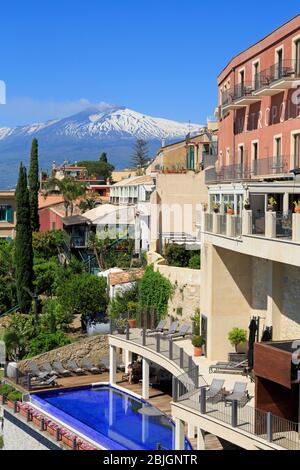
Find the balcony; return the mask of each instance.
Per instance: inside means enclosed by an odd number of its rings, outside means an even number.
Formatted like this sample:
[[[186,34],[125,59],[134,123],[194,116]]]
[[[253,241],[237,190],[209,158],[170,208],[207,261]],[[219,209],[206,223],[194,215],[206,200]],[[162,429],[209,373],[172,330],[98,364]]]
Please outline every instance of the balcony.
[[[260,101],[260,97],[254,95],[253,93],[254,87],[252,83],[240,83],[233,88],[225,91],[222,95],[222,110],[223,114],[232,110],[240,109],[257,102]]]
[[[266,177],[282,175],[289,175],[289,162],[290,158],[283,156],[275,156],[271,157],[259,159],[253,162],[252,169],[252,177]]]
[[[271,179],[283,177],[291,177],[289,165],[290,160],[290,156],[276,156],[274,157],[261,158],[252,162],[252,168],[249,163],[242,165],[243,164],[228,165],[219,167],[211,168],[208,167],[205,171],[205,183],[210,184],[234,182],[248,181],[258,179]]]
[[[294,60],[284,60],[263,71],[256,75],[255,80],[253,95],[257,97],[268,96],[272,96],[285,91],[285,90],[295,88],[300,84],[296,82],[300,80],[300,65],[298,61]]]

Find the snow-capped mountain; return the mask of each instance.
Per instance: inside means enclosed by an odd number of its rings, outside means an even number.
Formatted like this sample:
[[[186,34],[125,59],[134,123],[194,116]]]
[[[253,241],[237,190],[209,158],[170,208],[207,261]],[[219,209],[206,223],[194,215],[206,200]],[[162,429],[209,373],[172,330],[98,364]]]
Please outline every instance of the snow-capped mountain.
[[[111,162],[118,168],[125,167],[129,163],[134,141],[139,138],[146,139],[149,143],[150,155],[154,155],[163,140],[170,142],[185,136],[190,132],[195,133],[199,131],[202,126],[195,124],[181,123],[161,118],[151,117],[129,109],[125,107],[112,107],[103,111],[96,106],[66,118],[53,120],[43,123],[36,123],[31,125],[12,128],[4,127],[0,129],[0,188],[15,185],[18,164],[21,159],[27,164],[31,140],[34,137],[38,138],[40,146],[40,158],[43,168],[48,169],[52,161],[61,162],[66,159],[71,161],[97,158],[102,151],[107,151]]]

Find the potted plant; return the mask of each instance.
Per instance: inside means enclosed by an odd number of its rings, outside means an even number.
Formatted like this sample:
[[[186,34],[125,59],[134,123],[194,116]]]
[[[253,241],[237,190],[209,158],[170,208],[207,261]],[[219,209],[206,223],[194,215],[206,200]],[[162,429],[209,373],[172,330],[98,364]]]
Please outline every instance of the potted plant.
[[[206,204],[205,202],[202,206],[203,208],[203,212],[207,212],[208,206],[207,202]]]
[[[247,341],[247,331],[239,328],[234,328],[228,333],[228,338],[230,342],[235,348],[236,352],[238,353],[245,349],[245,345]]]
[[[275,198],[274,197],[270,197],[268,200],[268,211],[269,211],[273,212],[275,209],[277,205],[277,202]]]
[[[122,318],[115,320],[115,324],[118,334],[124,334],[126,329],[126,325],[127,321],[124,319],[120,319]]]
[[[249,199],[246,199],[244,202],[244,209],[247,210],[251,210],[251,207]]]
[[[129,315],[128,324],[130,329],[136,328],[137,323],[136,321],[135,314],[137,309],[137,305],[136,302],[130,301],[128,303],[128,309]]]
[[[215,213],[219,213],[220,209],[220,204],[218,203],[214,203],[212,206],[213,212]]]
[[[234,205],[230,202],[226,204],[226,213],[230,215],[234,215]]]
[[[294,202],[295,209],[295,213],[298,213],[299,215],[300,211],[300,200]]]
[[[201,357],[203,354],[203,346],[205,345],[205,341],[203,337],[201,336],[194,336],[192,340],[192,343],[194,347],[194,356],[197,357]]]

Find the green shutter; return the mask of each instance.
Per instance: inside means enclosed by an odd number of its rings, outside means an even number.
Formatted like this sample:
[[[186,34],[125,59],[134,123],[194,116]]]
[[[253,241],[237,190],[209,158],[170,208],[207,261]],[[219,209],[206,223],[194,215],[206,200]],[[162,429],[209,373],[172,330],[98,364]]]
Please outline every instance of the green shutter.
[[[6,218],[7,222],[12,223],[13,223],[13,213],[12,206],[7,206],[6,213]]]

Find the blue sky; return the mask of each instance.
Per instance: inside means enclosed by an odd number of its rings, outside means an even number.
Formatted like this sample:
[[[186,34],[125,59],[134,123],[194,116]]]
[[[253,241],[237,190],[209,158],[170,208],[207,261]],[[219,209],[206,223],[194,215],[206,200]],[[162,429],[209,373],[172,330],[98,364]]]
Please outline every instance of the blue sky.
[[[207,2],[195,0],[1,0],[0,13],[0,79],[5,80],[7,87],[7,106],[0,106],[0,126],[23,124],[68,115],[87,107],[91,103],[105,102],[127,106],[143,113],[178,120],[203,123],[211,115],[216,104],[216,77],[231,57],[300,12],[298,2],[285,2],[283,9],[282,2],[266,0],[241,2],[231,0]]]

